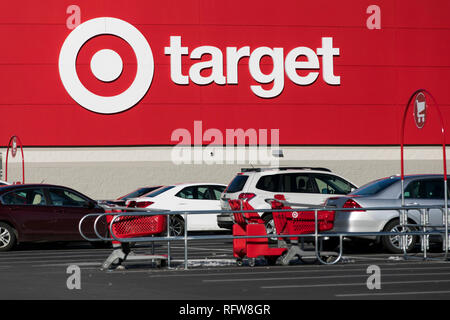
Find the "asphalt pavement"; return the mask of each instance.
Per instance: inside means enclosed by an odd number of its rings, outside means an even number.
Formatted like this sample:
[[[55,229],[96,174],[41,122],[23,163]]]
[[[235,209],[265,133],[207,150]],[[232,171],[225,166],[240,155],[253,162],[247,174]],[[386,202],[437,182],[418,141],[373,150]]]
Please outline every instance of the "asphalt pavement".
[[[450,263],[442,260],[442,253],[437,249],[430,255],[437,260],[422,261],[419,251],[414,258],[404,260],[401,255],[387,254],[377,249],[345,249],[343,261],[334,265],[323,265],[310,261],[294,263],[288,266],[267,266],[264,260],[257,260],[256,266],[236,266],[232,253],[232,243],[228,240],[212,240],[206,241],[193,240],[188,243],[188,267],[185,271],[184,256],[184,242],[173,242],[170,246],[171,259],[169,267],[157,268],[153,261],[128,262],[121,268],[113,270],[101,270],[101,265],[113,249],[96,249],[87,243],[53,244],[28,244],[20,246],[14,251],[0,253],[0,299],[58,299],[74,299],[101,300],[120,299],[141,300],[285,300],[332,299],[448,299],[450,295]],[[167,242],[155,244],[155,253],[167,254]],[[133,249],[137,254],[152,253],[152,247],[138,247]]]

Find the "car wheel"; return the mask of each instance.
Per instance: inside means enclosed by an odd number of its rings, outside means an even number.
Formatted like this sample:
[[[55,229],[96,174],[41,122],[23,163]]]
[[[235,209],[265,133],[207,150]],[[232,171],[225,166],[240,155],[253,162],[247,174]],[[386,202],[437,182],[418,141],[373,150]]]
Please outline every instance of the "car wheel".
[[[0,251],[8,251],[12,249],[15,245],[17,240],[16,237],[14,228],[13,228],[9,225],[5,223],[0,223]]]
[[[388,251],[392,253],[403,253],[401,245],[401,241],[402,235],[394,235],[392,236],[382,236],[381,239],[382,246]],[[385,232],[396,232],[409,231],[413,231],[414,229],[410,227],[402,227],[398,219],[390,221],[383,230]],[[407,239],[406,250],[407,252],[411,252],[414,248],[417,241],[418,236],[410,235],[405,238]]]
[[[179,216],[177,216],[171,215],[170,218],[170,228],[169,226],[171,236],[184,236],[185,230],[185,223],[183,219]]]
[[[273,217],[271,213],[268,213],[263,216],[263,219],[266,230],[267,235],[276,235],[276,231],[274,222]],[[270,242],[274,242],[278,239],[276,237],[272,237],[268,239]]]

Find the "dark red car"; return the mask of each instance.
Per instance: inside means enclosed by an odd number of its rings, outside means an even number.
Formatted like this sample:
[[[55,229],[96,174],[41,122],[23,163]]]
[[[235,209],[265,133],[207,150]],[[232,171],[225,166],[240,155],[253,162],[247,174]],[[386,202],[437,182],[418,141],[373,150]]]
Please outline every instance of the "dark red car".
[[[103,208],[98,205],[97,202],[82,194],[72,189],[62,186],[43,184],[25,184],[5,186],[0,188],[0,251],[6,251],[12,249],[18,242],[51,241],[74,241],[83,240],[79,232],[78,226],[82,217],[90,213],[100,213],[105,212]],[[91,232],[86,232],[93,235],[93,229],[91,226]]]

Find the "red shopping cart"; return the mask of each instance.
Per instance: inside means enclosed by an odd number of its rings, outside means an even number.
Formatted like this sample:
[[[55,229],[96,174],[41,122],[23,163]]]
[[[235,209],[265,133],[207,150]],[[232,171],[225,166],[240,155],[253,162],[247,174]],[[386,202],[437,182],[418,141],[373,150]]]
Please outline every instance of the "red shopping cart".
[[[270,201],[273,211],[273,219],[277,236],[288,236],[292,235],[292,237],[278,237],[277,247],[270,247],[268,237],[254,238],[239,238],[233,240],[233,253],[237,260],[238,265],[242,265],[243,258],[249,258],[249,265],[254,267],[256,258],[262,256],[267,260],[269,264],[275,264],[280,256],[280,263],[287,266],[297,255],[300,259],[305,258],[316,258],[316,251],[307,251],[300,247],[298,235],[310,234],[314,234],[315,230],[315,211],[295,211],[290,207],[284,204],[286,202],[284,195],[276,195],[274,199]],[[249,211],[254,210],[247,201],[239,200],[229,200],[230,207],[234,212],[233,236],[266,236],[268,235],[263,221],[257,212],[248,212],[242,213],[238,211]],[[318,211],[317,218],[319,232],[327,231],[333,228],[334,222],[334,211]],[[333,256],[337,253],[331,252],[320,252],[324,256]],[[282,210],[293,210],[291,211],[280,211]]]
[[[271,265],[276,263],[277,258],[288,250],[285,248],[273,248],[269,247],[269,238],[262,238],[243,238],[233,239],[233,253],[237,260],[237,265],[242,265],[245,257],[249,258],[250,267],[255,265],[255,259],[263,255],[267,261]],[[238,212],[233,213],[235,223],[233,226],[233,236],[267,236],[265,225],[258,213],[254,212],[248,212],[244,213]],[[230,207],[233,211],[254,210],[247,201],[239,200],[229,200]]]
[[[167,219],[166,215],[141,216],[127,215],[120,216],[114,219],[117,215],[109,215],[106,217],[107,223],[115,238],[122,239],[128,239],[143,237],[149,237],[161,234],[165,231],[167,227],[166,223]],[[167,255],[154,255],[154,248],[152,245],[152,254],[136,254],[130,250],[130,242],[123,242],[114,240],[112,241],[114,250],[102,265],[102,269],[110,269],[112,266],[117,267],[126,261],[137,261],[152,260],[159,266],[164,265],[167,259]]]
[[[274,211],[273,214],[274,224],[278,235],[295,235],[314,234],[316,230],[316,215],[315,211]],[[296,255],[301,259],[307,257],[316,257],[316,251],[306,251],[299,246],[299,237],[292,236],[288,238],[284,237],[278,239],[279,243],[283,246],[288,248],[286,254],[282,256],[281,263],[286,266]],[[332,229],[334,225],[335,211],[317,211],[317,231],[320,232],[328,231]],[[283,195],[275,195],[274,200],[270,201],[273,210],[292,210],[292,207],[283,204],[286,200]],[[326,256],[334,256],[338,253],[332,252],[321,252],[321,255]]]

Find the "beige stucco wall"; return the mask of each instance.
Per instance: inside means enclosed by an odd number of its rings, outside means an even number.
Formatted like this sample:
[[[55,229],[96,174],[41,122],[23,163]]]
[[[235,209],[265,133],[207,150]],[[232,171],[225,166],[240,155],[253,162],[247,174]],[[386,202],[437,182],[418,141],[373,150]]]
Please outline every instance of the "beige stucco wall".
[[[184,182],[215,182],[227,184],[242,167],[249,167],[249,164],[174,164],[171,158],[172,147],[136,147],[122,148],[25,148],[25,172],[26,182],[42,182],[69,186],[95,199],[103,199],[116,198],[141,186],[179,183]],[[323,166],[359,185],[374,179],[400,173],[400,151],[398,147],[281,147],[284,157],[280,159],[280,166]],[[406,151],[406,173],[442,173],[442,153],[440,147],[409,147]],[[9,161],[8,181],[21,180],[21,170],[20,157]],[[2,154],[4,170],[6,150],[2,149]]]

